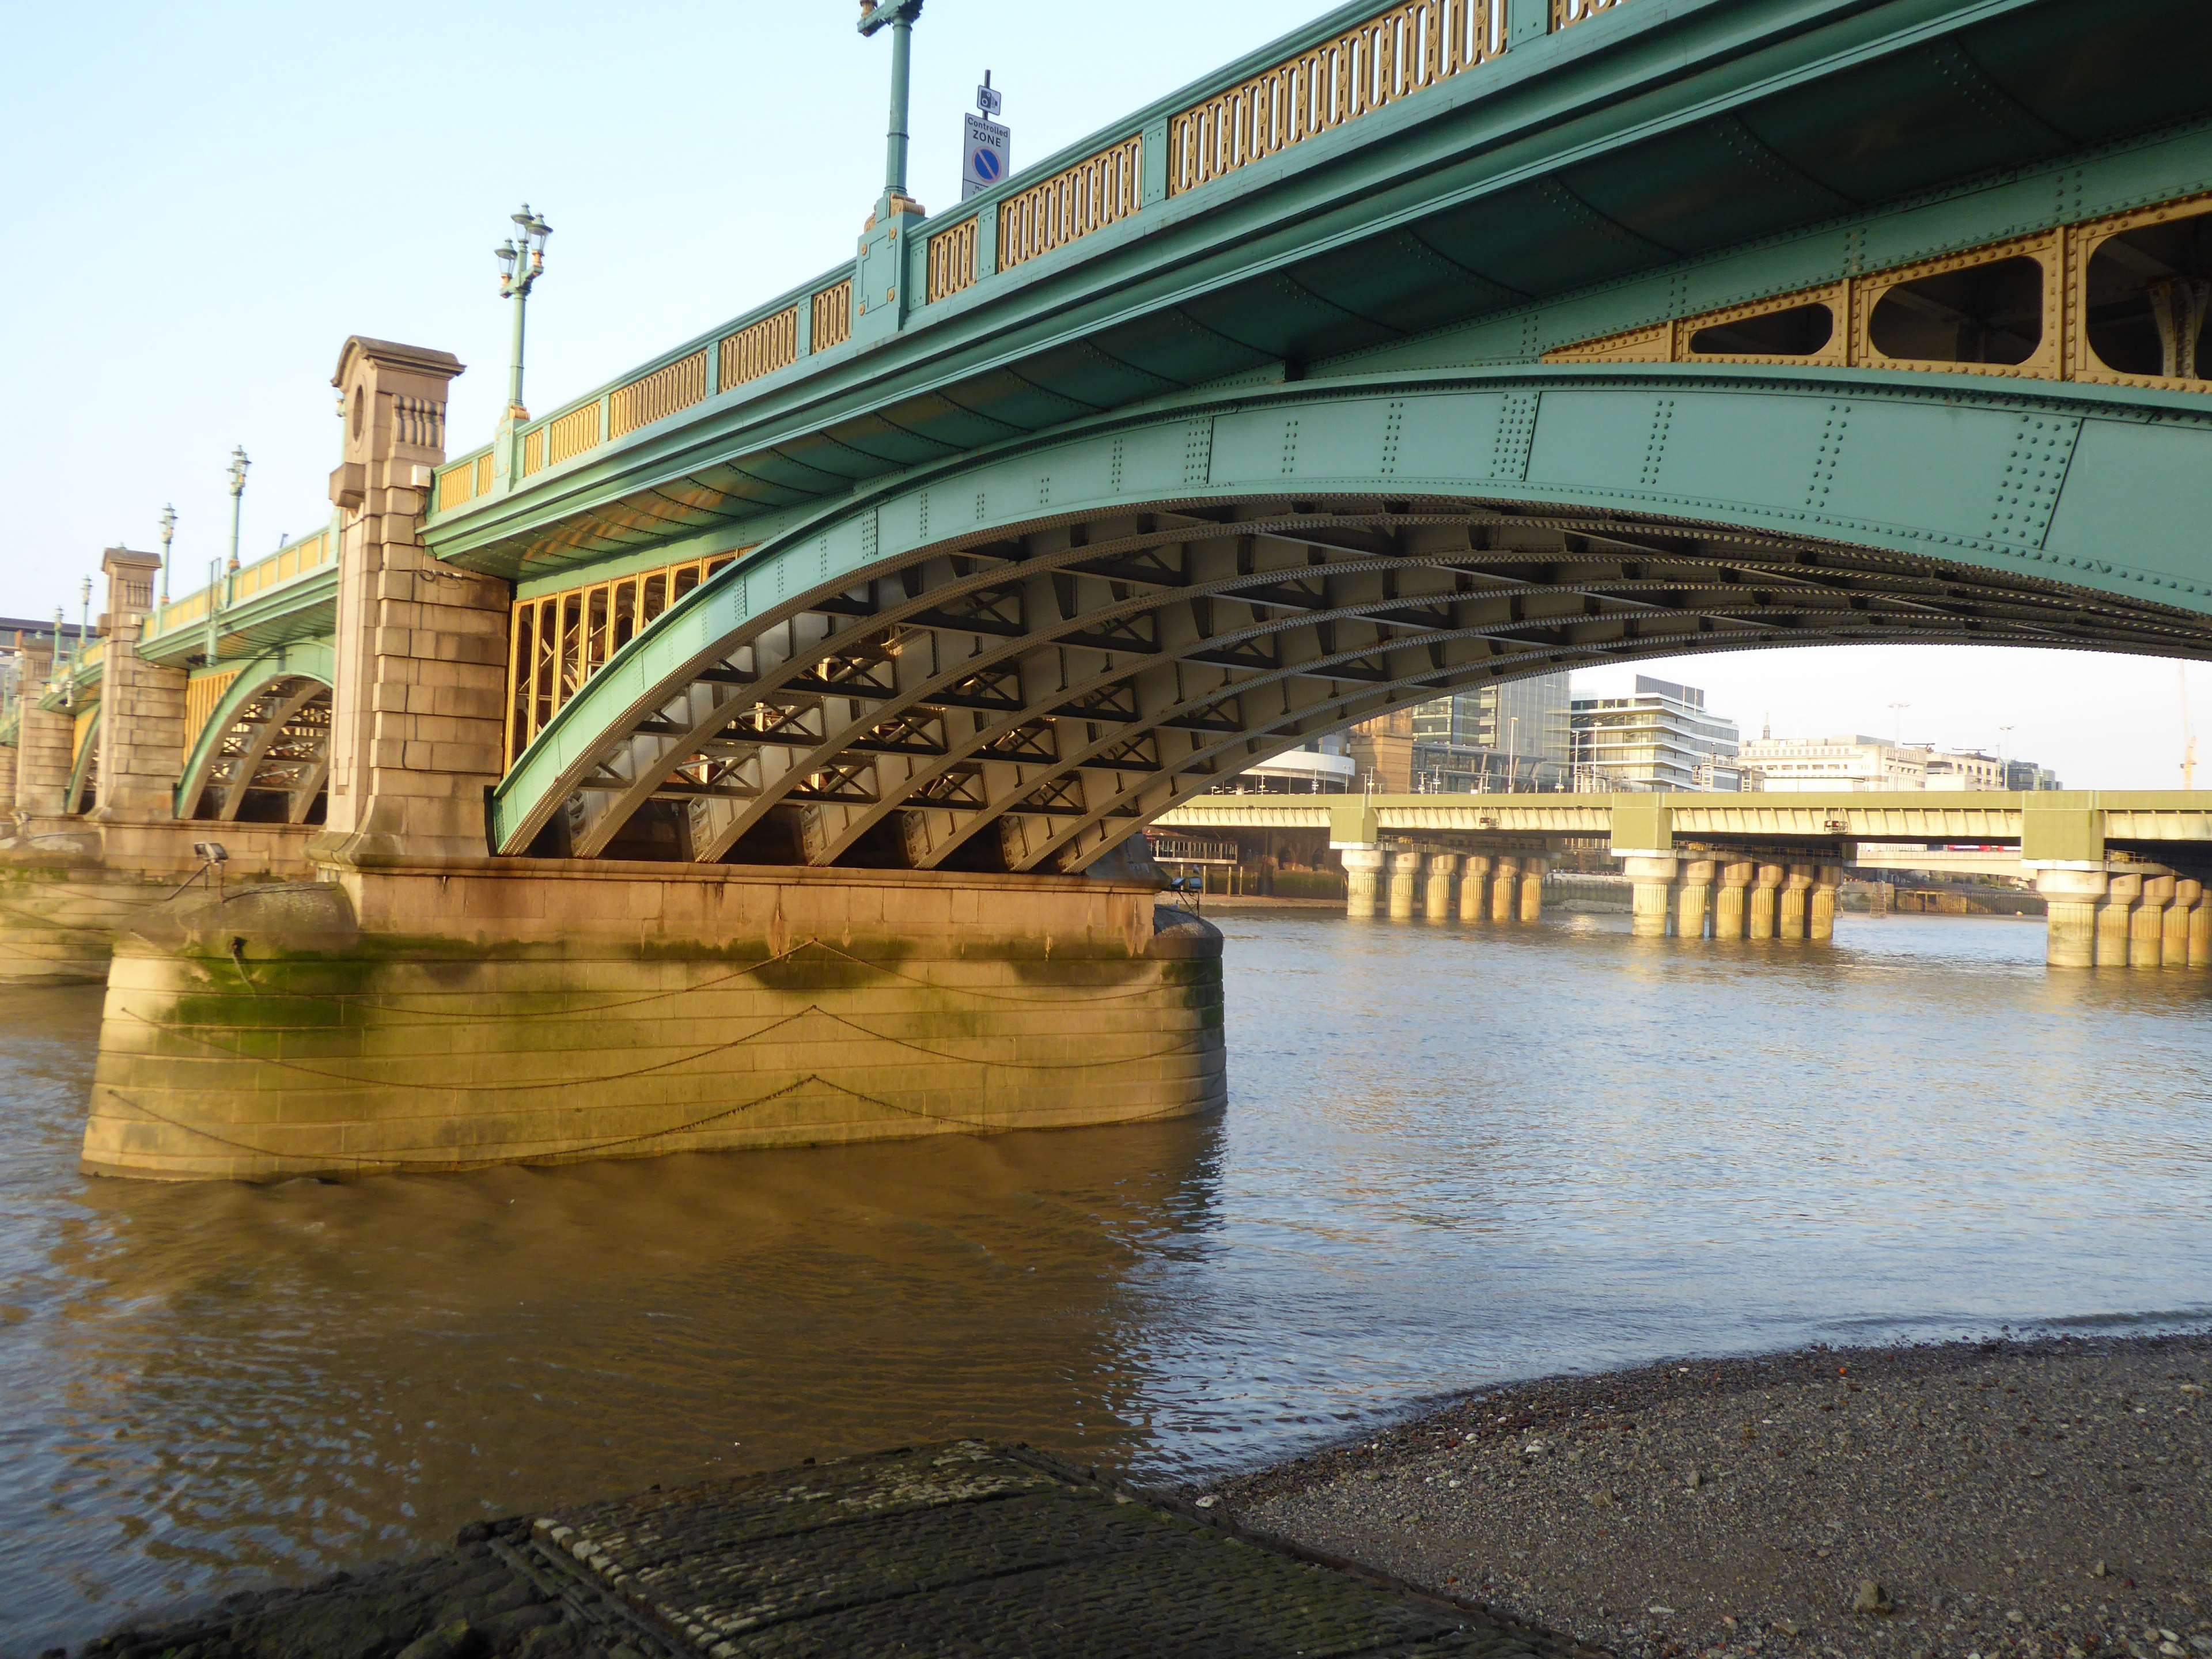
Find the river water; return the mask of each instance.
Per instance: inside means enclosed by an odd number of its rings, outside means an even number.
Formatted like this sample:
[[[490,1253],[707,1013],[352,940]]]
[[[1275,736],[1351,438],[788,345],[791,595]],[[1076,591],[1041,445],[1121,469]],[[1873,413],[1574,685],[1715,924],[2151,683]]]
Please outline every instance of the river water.
[[[2212,975],[2044,969],[2040,927],[1995,921],[1843,917],[1832,949],[1630,940],[1622,917],[1566,917],[1531,931],[1355,923],[1312,911],[1219,915],[1226,934],[1232,1103],[1224,1116],[1117,1129],[258,1188],[87,1180],[74,1163],[98,1024],[99,991],[0,991],[0,1652],[90,1636],[137,1607],[442,1542],[466,1519],[819,1455],[969,1433],[1030,1440],[1159,1480],[1190,1480],[1279,1455],[1446,1389],[1664,1356],[1985,1332],[2006,1323],[2110,1328],[2202,1322],[2212,1304]]]

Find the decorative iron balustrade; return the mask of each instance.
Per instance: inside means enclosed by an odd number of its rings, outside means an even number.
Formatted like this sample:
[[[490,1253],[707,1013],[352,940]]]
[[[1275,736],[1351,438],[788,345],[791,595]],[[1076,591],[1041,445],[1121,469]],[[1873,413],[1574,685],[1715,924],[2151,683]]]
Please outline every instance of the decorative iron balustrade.
[[[977,220],[972,216],[929,239],[926,302],[933,303],[972,286],[977,279]]]
[[[1345,125],[1503,52],[1502,10],[1488,0],[1406,0],[1376,16],[1193,106],[1170,122],[1169,193],[1183,192]]]
[[[1398,0],[1368,18],[1167,116],[1164,191],[1170,197],[1187,191],[1358,119],[1505,52],[1507,0]],[[724,392],[850,341],[854,307],[851,276],[830,282],[789,305],[522,433],[514,477],[524,479],[707,400],[710,350],[715,392]],[[983,222],[972,213],[928,236],[923,308],[1139,213],[1145,190],[1142,126],[1048,177],[978,208],[995,216],[996,252],[986,254]],[[495,471],[489,449],[440,471],[432,511],[446,514],[490,495]],[[1617,9],[1626,0],[1548,0],[1547,26],[1554,32]]]
[[[508,765],[568,699],[637,632],[738,555],[735,550],[517,601],[511,609],[505,756]]]
[[[1005,271],[1133,215],[1142,203],[1141,136],[1133,135],[1002,202],[999,210],[998,270]]]

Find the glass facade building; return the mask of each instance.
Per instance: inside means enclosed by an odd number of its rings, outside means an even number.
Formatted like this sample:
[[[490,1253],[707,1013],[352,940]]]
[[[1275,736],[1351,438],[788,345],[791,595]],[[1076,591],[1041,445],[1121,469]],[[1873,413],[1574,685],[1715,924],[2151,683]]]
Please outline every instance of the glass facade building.
[[[1708,712],[1704,690],[1638,674],[1628,696],[1577,696],[1571,702],[1572,757],[1579,784],[1592,788],[1628,791],[1739,791],[1742,782],[1738,762],[1739,732],[1735,722]]]

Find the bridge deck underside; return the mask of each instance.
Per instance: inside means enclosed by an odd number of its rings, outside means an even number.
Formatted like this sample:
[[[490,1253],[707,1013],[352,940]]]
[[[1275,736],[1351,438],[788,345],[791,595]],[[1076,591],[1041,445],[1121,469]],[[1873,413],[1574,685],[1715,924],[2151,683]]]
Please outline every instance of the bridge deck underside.
[[[1933,559],[1814,539],[1563,507],[1462,499],[1310,498],[1204,501],[1046,520],[927,548],[763,613],[665,683],[588,748],[563,781],[504,827],[501,850],[714,861],[1049,871],[1079,869],[1168,809],[1261,759],[1347,723],[1449,691],[1540,672],[1662,656],[1804,644],[1973,642],[2212,657],[2212,617]]]

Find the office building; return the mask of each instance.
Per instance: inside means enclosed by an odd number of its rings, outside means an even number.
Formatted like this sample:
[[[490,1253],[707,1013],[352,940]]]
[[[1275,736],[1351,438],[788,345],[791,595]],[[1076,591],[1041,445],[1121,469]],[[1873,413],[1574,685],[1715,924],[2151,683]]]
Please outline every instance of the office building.
[[[1569,675],[1558,672],[1455,694],[1360,723],[1351,730],[1349,748],[1359,775],[1371,775],[1376,793],[1459,793],[1510,790],[1558,790],[1569,787],[1571,735]]]
[[[1708,711],[1703,690],[1638,674],[1629,696],[1576,696],[1571,702],[1572,761],[1580,787],[1626,791],[1737,791],[1741,786],[1736,723]]]

